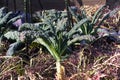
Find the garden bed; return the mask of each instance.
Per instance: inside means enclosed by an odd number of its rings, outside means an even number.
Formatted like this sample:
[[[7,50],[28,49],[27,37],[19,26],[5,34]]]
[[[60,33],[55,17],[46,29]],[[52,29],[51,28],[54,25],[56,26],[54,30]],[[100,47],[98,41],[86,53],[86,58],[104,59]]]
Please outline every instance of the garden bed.
[[[103,2],[99,1],[100,5],[94,5],[91,5],[99,2],[94,1],[90,1],[84,0],[83,3],[86,4],[79,9],[75,7],[71,7],[66,4],[67,8],[63,11],[54,9],[48,10],[38,11],[30,15],[26,13],[27,9],[26,8],[24,13],[20,12],[16,13],[17,12],[10,12],[4,7],[0,9],[0,80],[120,80],[120,23],[120,16],[119,11],[120,11],[119,7],[115,8],[116,9],[111,10],[105,5],[101,5]]]

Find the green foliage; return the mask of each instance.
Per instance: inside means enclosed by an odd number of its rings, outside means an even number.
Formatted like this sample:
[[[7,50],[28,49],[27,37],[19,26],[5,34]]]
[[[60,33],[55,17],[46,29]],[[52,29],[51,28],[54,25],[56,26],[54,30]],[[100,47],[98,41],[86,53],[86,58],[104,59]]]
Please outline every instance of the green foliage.
[[[12,40],[13,39],[13,40],[17,40],[18,41],[18,38],[19,37],[17,31],[14,32],[11,31],[11,32],[8,32],[9,31],[11,30],[11,26],[13,23],[22,17],[21,16],[15,16],[14,13],[10,11],[10,12],[7,12],[6,8],[5,7],[0,8],[0,44],[3,44],[1,43],[1,40],[3,40],[3,37],[6,37],[7,39],[11,39]],[[15,28],[12,28],[12,29],[15,29]],[[8,33],[7,32],[8,32]],[[4,42],[4,41],[3,42]]]
[[[58,11],[54,10],[47,10],[43,12],[44,14],[43,16],[43,13],[40,17],[42,21],[39,23],[32,24],[30,23],[26,23],[20,26],[19,29],[20,34],[25,37],[23,41],[27,41],[27,43],[31,44],[33,41],[39,43],[48,49],[48,51],[52,54],[55,59],[61,59],[63,58],[61,57],[66,55],[66,51],[68,51],[70,50],[70,46],[75,43],[80,41],[85,40],[89,42],[93,41],[96,38],[92,35],[96,33],[95,32],[97,28],[94,27],[96,24],[99,18],[101,18],[102,13],[102,9],[106,6],[102,6],[95,14],[92,20],[87,17],[84,11],[81,13],[83,14],[80,18],[78,14],[77,16],[75,12],[74,14],[71,9],[71,11],[73,16],[75,16],[76,19],[77,17],[77,23],[74,23],[74,26],[70,29],[68,29],[67,20],[66,16],[61,16],[62,13]],[[106,19],[104,17],[104,19],[102,21]],[[11,35],[14,34],[13,32]],[[14,39],[13,37],[12,39]]]
[[[11,25],[13,25],[11,24],[20,18],[22,17],[20,16],[14,16],[14,13],[12,12],[7,12],[6,8],[4,7],[0,9],[0,39],[2,35],[3,36],[7,31],[11,30],[10,24]]]
[[[104,13],[103,11],[106,7],[106,5],[104,5],[100,7],[95,13],[90,20],[89,16],[87,16],[85,11],[83,10],[81,10],[81,14],[76,14],[78,13],[73,12],[71,8],[69,8],[69,12],[70,11],[72,15],[74,20],[75,20],[75,23],[77,23],[82,20],[84,19],[88,19],[84,22],[85,23],[80,26],[79,27],[76,31],[79,30],[81,33],[81,35],[95,35],[100,32],[107,34],[109,33],[105,33],[108,31],[104,32],[106,31],[101,31],[105,29],[100,29],[100,31],[98,30],[102,24],[103,24],[105,20],[112,16],[117,12],[119,11],[119,8],[114,9],[114,10],[109,12],[105,14]]]
[[[12,23],[19,19],[21,16],[14,16],[13,18],[14,13],[12,12],[7,12],[6,8],[4,7],[0,9],[0,27],[4,27],[8,24]]]
[[[57,21],[55,20],[63,18],[67,17],[67,12],[65,11],[58,11],[54,9],[50,10],[45,10],[41,12],[37,12],[33,14],[33,18],[35,22],[43,22],[48,20]]]
[[[5,32],[4,37],[7,38],[9,41],[9,39],[19,41],[19,32],[17,31],[10,31],[6,33]]]
[[[42,37],[35,39],[37,40],[33,41],[39,43],[47,48],[47,49],[56,60],[60,61],[60,59],[59,55],[56,51],[54,47],[54,43],[53,45],[52,42],[50,40],[43,36],[40,36]]]
[[[84,24],[80,26],[79,30],[80,30],[82,35],[89,35],[90,34],[91,35],[96,34],[95,31],[95,27],[94,27],[98,21],[101,17],[102,15],[102,11],[105,7],[105,5],[103,6],[97,10],[93,17],[92,18],[91,20],[88,16],[87,16],[85,11],[83,10],[81,10],[81,17],[78,16],[80,15],[76,16],[75,13],[74,14],[70,8],[69,7],[70,11],[74,17],[78,24],[78,21],[80,21],[82,17],[84,19],[85,18],[89,19],[85,21],[87,22],[84,22]]]
[[[92,18],[92,22],[90,23],[95,24],[97,23],[97,22],[100,18],[102,16],[103,10],[106,6],[107,5],[104,5],[100,7],[95,13]]]
[[[81,26],[86,23],[86,22],[90,20],[86,18],[80,20],[78,23],[74,23],[74,26],[70,29],[68,29],[67,22],[68,19],[64,16],[60,16],[61,14],[61,13],[56,11],[56,10],[50,10],[44,11],[45,14],[41,16],[43,20],[41,21],[43,22],[33,24],[27,23],[23,24],[19,27],[20,35],[22,32],[22,35],[26,38],[22,41],[27,41],[27,43],[31,44],[31,42],[35,42],[39,43],[48,49],[48,50],[55,59],[59,59],[60,60],[65,56],[67,55],[68,51],[70,51],[70,49],[71,45],[75,43],[76,42],[78,42],[84,40],[88,40],[88,42],[93,40],[95,38],[91,35],[83,35],[81,31],[80,30],[80,26]]]
[[[48,32],[47,31],[43,31],[42,34],[33,42],[36,42],[42,45],[48,49],[48,50],[55,59],[60,61],[60,60],[64,58],[61,56],[64,56],[68,54],[65,52],[69,50],[71,45],[78,41],[82,41],[84,39],[88,40],[87,37],[80,37],[82,36],[78,33],[81,33],[78,31],[77,33],[76,31],[79,27],[80,26],[83,24],[84,24],[84,22],[88,19],[85,19],[81,20],[78,24],[74,24],[76,25],[71,29],[68,31],[67,29],[66,22],[67,20],[65,19],[61,19],[63,20],[58,21],[54,27],[54,24],[50,23],[49,24],[49,28],[50,28]]]

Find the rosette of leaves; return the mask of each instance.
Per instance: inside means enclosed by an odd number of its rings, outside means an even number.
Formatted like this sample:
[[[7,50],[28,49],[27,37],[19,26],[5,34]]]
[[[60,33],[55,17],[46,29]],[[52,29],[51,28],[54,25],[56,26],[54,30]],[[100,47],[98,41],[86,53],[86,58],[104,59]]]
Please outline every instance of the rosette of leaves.
[[[78,27],[85,23],[88,19],[84,19],[79,22],[76,24],[75,25],[73,28],[68,31],[67,30],[68,26],[67,28],[66,23],[67,19],[63,19],[59,21],[58,21],[56,26],[53,25],[52,22],[47,21],[49,22],[49,26],[48,24],[49,28],[46,30],[42,29],[41,28],[42,32],[39,36],[40,37],[36,37],[36,38],[33,42],[33,43],[37,43],[43,45],[49,52],[54,58],[56,61],[57,76],[58,80],[63,80],[65,79],[65,75],[64,71],[65,72],[64,68],[61,64],[60,62],[64,60],[65,56],[69,55],[67,54],[70,49],[70,46],[76,42],[78,41],[82,41],[84,39],[88,40],[89,38],[88,38],[84,36],[81,36],[79,31],[76,29],[80,28]],[[92,39],[94,38],[90,38],[91,41],[91,39]],[[88,37],[90,36],[89,34]],[[77,35],[79,36],[76,36]]]
[[[34,42],[38,43],[42,45],[47,48],[47,49],[54,58],[55,58],[56,62],[57,76],[58,80],[62,80],[66,79],[63,77],[65,77],[64,68],[60,63],[64,58],[63,58],[66,54],[66,49],[68,52],[68,50],[70,46],[71,45],[78,41],[82,41],[83,39],[88,40],[88,38],[90,42],[90,40],[94,40],[94,37],[91,35],[95,33],[95,31],[101,24],[105,19],[109,18],[109,17],[113,12],[108,13],[108,14],[103,17],[100,23],[99,23],[97,28],[94,27],[98,21],[102,14],[102,11],[105,6],[103,6],[94,14],[96,15],[94,15],[92,20],[89,19],[83,15],[84,18],[79,20],[78,21],[69,31],[67,28],[66,23],[64,19],[57,22],[57,25],[53,25],[51,21],[49,24],[50,28],[48,29],[49,31],[47,32],[43,30],[43,34],[38,37]],[[76,36],[77,34],[77,38]]]
[[[80,31],[78,30],[79,26],[80,26],[85,23],[88,19],[84,19],[79,22],[76,24],[75,24],[73,28],[68,31],[66,21],[67,23],[67,18],[66,18],[59,20],[59,18],[55,24],[51,21],[50,20],[35,24],[27,23],[22,24],[19,28],[19,32],[15,31],[16,32],[11,31],[11,32],[5,34],[4,36],[9,39],[16,39],[16,42],[10,45],[8,51],[7,50],[7,55],[11,56],[17,51],[23,48],[24,46],[25,48],[25,42],[29,43],[27,44],[35,43],[43,45],[50,53],[55,59],[56,61],[57,70],[58,78],[64,78],[61,71],[64,71],[64,67],[60,64],[61,61],[68,56],[69,51],[71,51],[71,45],[78,41],[82,41],[84,39],[92,41],[93,37],[91,35],[87,35],[87,38],[86,36],[82,36],[80,35]],[[10,37],[10,36],[14,36],[15,37]],[[21,36],[23,36],[22,38],[21,40]],[[15,35],[16,33],[16,37]],[[90,37],[91,36],[91,39]]]

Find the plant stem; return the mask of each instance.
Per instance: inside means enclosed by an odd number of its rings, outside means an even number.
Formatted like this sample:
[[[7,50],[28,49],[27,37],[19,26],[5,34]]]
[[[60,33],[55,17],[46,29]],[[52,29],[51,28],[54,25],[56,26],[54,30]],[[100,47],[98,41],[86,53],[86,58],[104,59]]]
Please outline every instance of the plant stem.
[[[57,80],[65,80],[65,71],[64,66],[61,65],[60,61],[56,61],[56,72],[57,70],[56,75]]]

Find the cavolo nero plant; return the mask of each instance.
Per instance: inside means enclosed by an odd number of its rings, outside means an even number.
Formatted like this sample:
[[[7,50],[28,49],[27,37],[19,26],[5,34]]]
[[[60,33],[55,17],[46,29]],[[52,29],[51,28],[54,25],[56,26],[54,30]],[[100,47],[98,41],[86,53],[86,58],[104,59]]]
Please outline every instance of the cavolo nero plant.
[[[72,10],[69,6],[69,10],[73,16],[73,18],[75,22],[76,23],[80,21],[82,19],[87,18],[88,19],[85,23],[80,26],[80,29],[79,29],[82,35],[89,35],[87,34],[91,35],[96,34],[96,32],[95,34],[96,30],[98,27],[99,26],[101,25],[99,24],[100,25],[96,25],[98,22],[101,17],[103,12],[101,11],[107,6],[105,5],[104,5],[98,9],[92,17],[91,19],[89,16],[88,17],[85,11],[83,10],[81,10],[81,14],[78,14],[72,11]],[[107,18],[103,18],[102,22],[101,23],[106,19]],[[96,26],[97,26],[96,28],[95,26]]]
[[[21,44],[23,47],[26,41],[28,44],[32,44],[35,43],[40,44],[45,47],[54,58],[56,60],[57,78],[60,80],[62,80],[64,77],[64,68],[61,64],[61,63],[67,55],[71,49],[70,50],[71,45],[77,42],[84,40],[92,41],[95,38],[92,35],[94,30],[93,25],[95,25],[97,20],[99,20],[96,18],[99,18],[101,14],[101,10],[104,6],[98,10],[94,17],[92,21],[86,17],[84,15],[82,20],[82,18],[75,23],[74,22],[74,26],[70,29],[68,29],[67,20],[68,20],[65,15],[61,17],[58,17],[58,13],[55,13],[56,15],[46,16],[48,15],[41,16],[42,20],[40,23],[34,24],[30,23],[26,23],[20,26],[19,28],[19,32],[17,31],[8,33],[7,35],[7,32],[4,36],[7,38],[15,39],[16,38],[16,42],[10,45],[10,47],[7,52],[7,55],[12,55],[16,52],[15,51],[22,49]],[[16,37],[15,38],[14,34],[17,34],[18,37]],[[12,36],[14,37],[10,37],[10,35],[14,35]],[[84,26],[84,28],[80,28],[83,26]],[[55,16],[52,18],[50,17]],[[109,12],[108,16],[110,14]],[[89,28],[90,26],[90,30]],[[99,16],[98,14],[99,13]],[[44,17],[45,16],[47,17]]]
[[[10,33],[11,35],[18,34],[20,35],[16,35],[19,36],[15,43],[11,44],[10,47],[7,52],[7,56],[8,55],[12,56],[11,55],[15,54],[15,51],[22,49],[23,47],[21,49],[20,45],[25,44],[26,40],[28,44],[30,44],[35,43],[40,44],[45,47],[54,58],[56,61],[57,77],[60,80],[62,80],[64,77],[64,68],[61,64],[61,60],[62,62],[67,56],[68,55],[70,50],[71,50],[71,45],[78,41],[80,41],[84,39],[92,41],[92,35],[91,38],[87,38],[86,36],[82,36],[79,34],[81,34],[78,29],[79,27],[80,26],[85,23],[88,19],[83,19],[76,24],[69,30],[66,28],[68,28],[67,23],[67,18],[63,17],[61,18],[59,18],[55,20],[48,20],[48,19],[36,24],[27,23],[23,24],[19,27],[19,32],[15,31],[17,32],[11,32],[5,35],[3,35],[7,38],[15,39],[14,37],[16,36],[11,37],[10,38]]]
[[[32,34],[33,32],[36,37],[38,34],[38,38],[37,36],[36,39],[32,42],[34,43],[38,43],[44,46],[50,53],[54,58],[56,61],[57,76],[58,80],[63,80],[65,77],[64,68],[60,63],[63,59],[64,61],[65,56],[67,55],[67,51],[71,50],[70,49],[70,46],[74,43],[78,41],[80,41],[85,38],[80,36],[74,36],[80,32],[77,33],[76,31],[77,27],[78,27],[84,23],[87,19],[84,19],[79,22],[79,24],[76,24],[75,27],[74,27],[69,31],[67,31],[66,21],[67,21],[66,19],[62,19],[62,20],[59,21],[58,19],[57,25],[51,24],[54,22],[47,21],[48,23],[47,22],[48,27],[47,25],[48,29],[47,27],[46,31],[44,27],[42,30],[42,27],[39,31],[38,30],[36,35],[34,31],[33,30]]]
[[[88,20],[83,24],[79,27],[79,31],[81,32],[81,35],[92,35],[99,38],[106,36],[111,36],[109,30],[102,29],[101,26],[104,22],[104,21],[114,15],[119,11],[119,8],[117,8],[113,10],[108,12],[109,13],[104,14],[104,9],[108,8],[106,7],[108,6],[104,5],[100,7],[94,14],[90,19],[89,15],[88,17],[85,11],[83,10],[81,10],[81,14],[80,14],[73,12],[71,8],[69,6],[69,10],[71,13],[72,14],[74,23],[76,23],[80,21],[82,19],[87,18]]]
[[[26,41],[29,44],[33,43],[37,43],[43,45],[49,52],[54,58],[56,60],[57,78],[60,80],[65,79],[64,68],[61,64],[61,60],[62,62],[67,55],[68,55],[71,45],[75,43],[75,42],[82,41],[83,39],[91,41],[95,38],[94,37],[89,35],[85,36],[81,36],[81,32],[79,31],[79,27],[84,24],[84,23],[89,20],[87,18],[80,20],[76,25],[76,22],[72,28],[68,30],[67,23],[67,21],[66,14],[59,12],[55,12],[52,16],[51,12],[50,15],[48,15],[40,16],[43,18],[41,22],[36,24],[25,23],[19,27],[19,32],[17,31],[12,31],[5,34],[4,36],[8,39],[16,40],[16,42],[11,44],[9,47],[8,52],[7,50],[7,55],[11,56],[16,53],[17,50],[20,50],[24,48],[25,47],[24,45]]]
[[[27,44],[30,44],[33,39],[32,38],[31,36],[30,38],[30,34],[29,36],[29,37],[28,39],[28,35],[27,36],[26,40],[24,41],[26,42],[24,42],[20,40],[22,36],[23,38],[25,33],[26,34],[27,34],[29,34],[29,31],[28,32],[27,27],[28,29],[32,27],[29,26],[33,26],[36,27],[36,25],[43,26],[44,29],[45,27],[45,30],[48,28],[45,23],[46,22],[48,21],[46,20],[50,20],[55,23],[53,24],[55,25],[57,19],[60,18],[60,20],[63,16],[66,17],[66,13],[64,12],[59,11],[52,9],[53,10],[48,10],[42,11],[42,14],[39,13],[39,12],[34,15],[35,18],[40,17],[37,19],[40,19],[40,23],[35,23],[35,25],[31,24],[27,24],[27,23],[22,25],[22,27],[20,25],[21,29],[24,25],[25,27],[26,25],[26,29],[23,30],[25,31],[20,32],[16,30],[17,31],[10,31],[5,34],[4,33],[4,37],[8,39],[9,40],[10,39],[16,41],[16,42],[11,44],[9,47],[8,51],[7,51],[6,55],[10,56],[14,54],[16,50],[21,50],[23,47],[23,45],[24,44],[27,42]],[[16,45],[19,46],[19,47],[18,49],[16,46]],[[20,46],[22,46],[21,48]],[[37,28],[36,29],[37,31]]]
[[[93,18],[89,18],[89,16],[87,16],[85,11],[83,10],[81,10],[81,14],[78,14],[72,11],[72,10],[69,6],[69,11],[70,11],[73,17],[75,23],[78,23],[80,20],[85,18],[88,19],[85,23],[81,25],[78,29],[81,33],[81,35],[85,35],[83,36],[90,35],[95,36],[95,38],[93,42],[96,40],[97,40],[103,37],[103,38],[107,36],[107,38],[109,38],[110,40],[110,38],[115,41],[114,36],[113,38],[112,33],[108,32],[110,31],[102,28],[101,29],[101,25],[105,22],[104,21],[114,15],[116,14],[114,13],[117,13],[120,9],[120,8],[117,8],[113,10],[108,12],[109,13],[104,14],[104,8],[105,10],[107,6],[105,5],[102,6],[96,11],[92,17]]]

